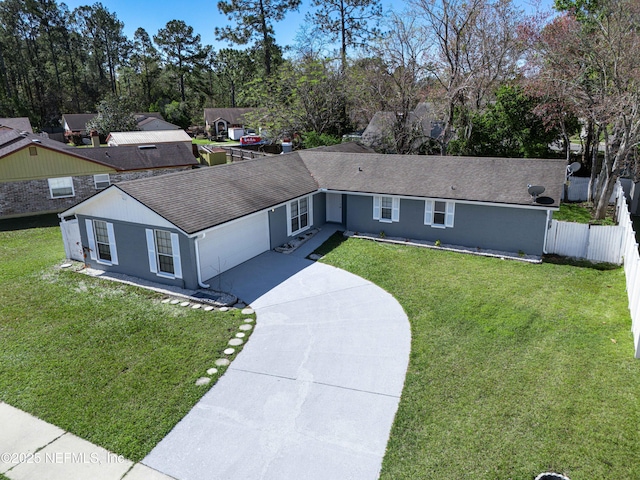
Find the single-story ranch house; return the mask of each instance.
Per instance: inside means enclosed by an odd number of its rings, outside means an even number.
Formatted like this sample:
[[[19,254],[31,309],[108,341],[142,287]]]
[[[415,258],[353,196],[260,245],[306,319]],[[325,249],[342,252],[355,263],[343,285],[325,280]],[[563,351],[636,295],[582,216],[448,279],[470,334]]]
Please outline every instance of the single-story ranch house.
[[[0,130],[0,218],[7,218],[58,212],[65,210],[116,182],[135,179],[184,170],[190,170],[199,164],[189,147],[177,144],[158,145],[151,148],[125,147],[101,148],[83,148],[69,147],[61,142],[15,130]]]
[[[79,221],[81,243],[86,253],[86,263],[92,267],[192,289],[206,286],[207,280],[261,253],[282,245],[308,229],[330,222],[341,224],[351,231],[377,233],[384,231],[387,236],[435,241],[450,244],[538,255],[543,253],[548,225],[553,211],[558,209],[565,172],[565,162],[561,160],[486,158],[360,154],[318,150],[303,151],[116,184],[60,214],[62,227],[68,221]],[[552,198],[548,204],[535,203],[528,191],[528,185],[541,185]]]

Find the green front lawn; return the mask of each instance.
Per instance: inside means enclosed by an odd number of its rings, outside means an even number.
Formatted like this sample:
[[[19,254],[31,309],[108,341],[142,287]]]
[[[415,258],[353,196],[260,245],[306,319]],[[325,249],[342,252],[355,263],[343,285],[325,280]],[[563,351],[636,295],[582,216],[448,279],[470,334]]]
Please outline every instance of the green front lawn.
[[[614,206],[610,207],[607,213],[607,217],[601,220],[595,220],[594,217],[595,208],[593,204],[589,202],[580,202],[578,203],[560,203],[559,211],[553,212],[553,219],[561,221],[580,223],[586,224],[590,223],[600,225],[613,225],[617,224],[613,220]]]
[[[544,471],[562,472],[573,480],[640,479],[640,361],[634,358],[623,269],[604,270],[546,263],[539,265],[350,239],[330,251],[323,261],[367,278],[391,293],[403,306],[411,323],[412,347],[406,381],[382,469],[381,479],[496,479],[530,480]]]
[[[213,366],[245,317],[236,312],[216,313],[162,304],[162,295],[135,287],[93,278],[57,267],[64,259],[60,228],[51,227],[0,232],[0,400],[12,405],[134,461],[142,459],[192,407],[222,373],[222,367],[209,386],[196,386],[194,382]]]

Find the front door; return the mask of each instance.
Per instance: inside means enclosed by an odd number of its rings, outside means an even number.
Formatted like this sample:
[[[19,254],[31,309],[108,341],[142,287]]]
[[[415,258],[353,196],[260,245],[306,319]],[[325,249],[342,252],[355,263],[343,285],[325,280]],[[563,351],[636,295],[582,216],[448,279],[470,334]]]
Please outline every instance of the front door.
[[[337,223],[343,223],[342,206],[342,194],[332,193],[326,193],[326,222]]]

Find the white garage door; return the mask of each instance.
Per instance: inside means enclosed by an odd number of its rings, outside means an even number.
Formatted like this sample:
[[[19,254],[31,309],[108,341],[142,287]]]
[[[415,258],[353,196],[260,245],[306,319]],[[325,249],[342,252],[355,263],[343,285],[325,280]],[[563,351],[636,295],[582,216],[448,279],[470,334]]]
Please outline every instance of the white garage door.
[[[268,218],[268,212],[262,213],[238,220],[226,225],[221,226],[207,233],[206,237],[198,241],[201,261],[201,272],[203,280],[209,279],[241,263],[270,249]]]

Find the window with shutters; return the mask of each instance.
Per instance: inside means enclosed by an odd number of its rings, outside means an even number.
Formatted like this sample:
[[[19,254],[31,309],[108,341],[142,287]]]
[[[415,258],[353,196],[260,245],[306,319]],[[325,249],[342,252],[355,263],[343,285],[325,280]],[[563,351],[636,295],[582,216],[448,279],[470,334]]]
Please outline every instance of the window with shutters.
[[[425,200],[425,216],[424,221],[425,225],[429,225],[436,228],[451,228],[454,226],[455,202],[434,200]]]
[[[373,196],[373,219],[384,223],[399,222],[400,208],[400,197],[384,196]]]

